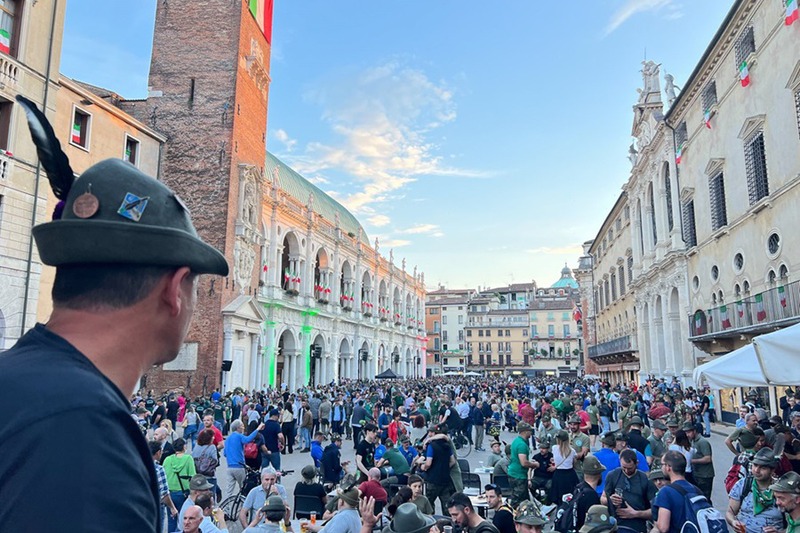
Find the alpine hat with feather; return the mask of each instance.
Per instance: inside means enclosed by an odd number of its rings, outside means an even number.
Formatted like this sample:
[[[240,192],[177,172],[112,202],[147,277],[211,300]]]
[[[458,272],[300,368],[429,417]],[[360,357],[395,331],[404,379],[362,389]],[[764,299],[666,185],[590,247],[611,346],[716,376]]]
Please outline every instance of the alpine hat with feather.
[[[144,173],[129,163],[119,159],[108,159],[91,166],[77,180],[48,120],[31,101],[18,95],[17,100],[26,113],[34,144],[55,196],[59,199],[52,221],[33,227],[33,233],[43,263],[53,266],[76,264],[127,264],[147,266],[188,266],[193,272],[223,275],[228,275],[228,263],[220,252],[200,239],[191,221],[189,210],[176,194],[162,183]]]

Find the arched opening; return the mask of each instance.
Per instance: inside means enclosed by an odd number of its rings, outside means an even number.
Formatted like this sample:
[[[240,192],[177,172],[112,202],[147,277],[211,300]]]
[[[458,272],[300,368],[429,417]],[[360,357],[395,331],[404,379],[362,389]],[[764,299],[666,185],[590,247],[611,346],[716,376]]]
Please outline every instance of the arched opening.
[[[361,346],[358,353],[358,372],[357,372],[359,379],[367,379],[369,368],[369,361],[372,357],[369,351],[369,346],[367,341],[364,341]]]
[[[657,233],[656,216],[654,194],[653,186],[652,181],[648,186],[649,219],[651,227],[652,233],[652,242],[653,248],[656,244],[658,239]]]
[[[372,279],[369,272],[364,272],[361,285],[361,300],[362,312],[364,316],[369,317],[373,315],[374,308],[373,299],[373,294]]]
[[[395,287],[393,294],[393,298],[392,317],[394,324],[398,326],[402,324],[402,300],[401,293],[398,287]]]
[[[326,382],[327,380],[324,364],[325,344],[325,338],[319,333],[314,339],[310,346],[308,375],[308,384],[313,385],[318,385]]]
[[[345,260],[342,265],[340,279],[340,304],[343,309],[347,311],[352,310],[355,298],[353,272],[349,261]]]
[[[288,232],[284,238],[282,248],[280,266],[283,277],[282,287],[287,293],[295,295],[299,294],[302,280],[301,276],[302,262],[300,254],[300,246],[297,238],[292,232]]]
[[[385,280],[381,280],[379,285],[378,298],[378,307],[379,305],[378,314],[381,322],[385,322],[389,320],[390,314],[390,308],[388,290]]]
[[[673,207],[672,200],[672,189],[669,163],[664,161],[663,168],[665,196],[665,201],[667,214],[668,230],[672,231],[674,227],[674,223],[672,207]]]
[[[290,388],[293,386],[291,373],[292,369],[292,364],[296,359],[297,342],[292,331],[287,329],[280,336],[278,341],[276,361],[277,359],[276,376],[280,376],[281,382],[288,384]]]
[[[322,303],[328,303],[330,299],[332,280],[332,272],[329,266],[329,260],[327,252],[324,248],[320,248],[317,253],[314,265],[314,297]]]

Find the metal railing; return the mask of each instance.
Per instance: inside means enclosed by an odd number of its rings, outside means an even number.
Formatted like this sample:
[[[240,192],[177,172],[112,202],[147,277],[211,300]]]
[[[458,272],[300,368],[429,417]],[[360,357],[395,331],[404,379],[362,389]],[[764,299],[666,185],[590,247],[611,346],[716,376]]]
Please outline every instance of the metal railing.
[[[777,286],[758,294],[745,296],[726,304],[707,310],[699,310],[689,316],[689,325],[690,337],[695,337],[749,329],[756,331],[774,324],[800,317],[800,281]]]
[[[620,337],[601,343],[594,345],[588,347],[588,355],[590,359],[620,353],[629,352],[635,350],[635,338],[627,334],[626,336]]]

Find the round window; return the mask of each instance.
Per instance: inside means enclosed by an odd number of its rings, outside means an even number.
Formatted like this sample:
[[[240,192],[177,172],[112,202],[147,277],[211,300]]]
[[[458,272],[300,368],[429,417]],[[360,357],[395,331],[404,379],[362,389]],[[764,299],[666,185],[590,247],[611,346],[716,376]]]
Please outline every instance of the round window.
[[[698,276],[694,276],[692,280],[692,285],[694,289],[694,290],[698,290],[700,285],[700,282]]]
[[[739,272],[743,269],[744,263],[744,258],[742,253],[736,253],[734,257],[733,263],[735,271]]]
[[[772,233],[769,237],[767,243],[767,248],[770,255],[773,256],[777,255],[780,249],[780,243],[781,245],[780,236],[776,233]]]
[[[711,269],[711,276],[713,281],[717,281],[719,277],[719,271],[718,266],[714,265]]]

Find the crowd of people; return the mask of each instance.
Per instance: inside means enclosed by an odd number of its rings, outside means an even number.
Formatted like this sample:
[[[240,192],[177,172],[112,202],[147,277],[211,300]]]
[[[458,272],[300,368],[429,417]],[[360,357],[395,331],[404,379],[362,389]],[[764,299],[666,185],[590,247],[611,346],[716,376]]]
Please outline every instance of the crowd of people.
[[[250,489],[239,515],[231,518],[249,532],[275,529],[268,516],[277,517],[279,496],[288,518],[291,504],[280,480],[281,455],[308,452],[307,463],[293,492],[318,507],[320,522],[307,528],[328,533],[357,533],[372,520],[358,513],[379,511],[383,525],[398,533],[410,533],[404,524],[431,524],[430,528],[449,526],[472,533],[510,533],[525,527],[539,530],[550,522],[557,531],[609,531],[621,528],[641,532],[680,532],[686,524],[712,520],[692,506],[712,507],[712,488],[723,478],[715,472],[709,436],[713,397],[708,390],[683,389],[677,382],[651,381],[642,386],[613,387],[596,381],[474,379],[470,381],[434,378],[389,383],[350,381],[294,391],[285,388],[253,392],[238,390],[190,399],[179,391],[154,400],[152,392],[132,398],[132,412],[149,440],[162,480],[162,511],[168,519],[168,531],[179,531],[199,515],[202,532],[225,530],[212,502],[244,491],[246,468],[261,472],[261,484]],[[792,520],[800,519],[800,401],[790,411],[770,419],[757,402],[742,407],[741,421],[724,443],[731,451],[731,469],[724,478],[730,499],[726,515],[716,516],[720,528],[726,523],[741,533],[793,530]],[[488,447],[492,483],[464,489],[468,463],[457,459],[454,436],[464,435],[478,451]],[[352,463],[341,459],[345,441],[351,441],[355,457]],[[227,468],[224,486],[215,476],[224,456]],[[186,514],[200,499],[202,510]],[[283,530],[292,525],[282,514]],[[173,428],[183,427],[183,439]]]

